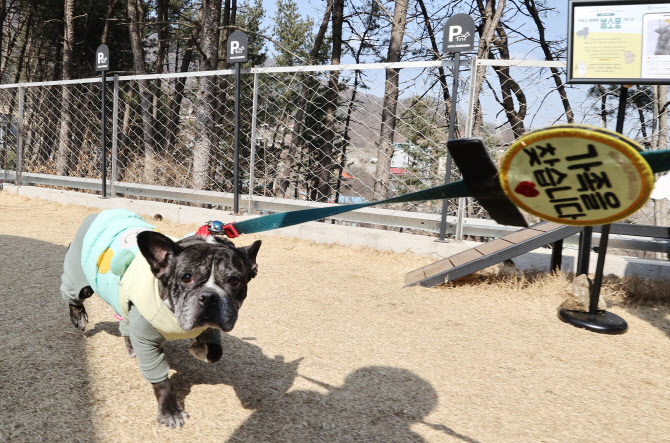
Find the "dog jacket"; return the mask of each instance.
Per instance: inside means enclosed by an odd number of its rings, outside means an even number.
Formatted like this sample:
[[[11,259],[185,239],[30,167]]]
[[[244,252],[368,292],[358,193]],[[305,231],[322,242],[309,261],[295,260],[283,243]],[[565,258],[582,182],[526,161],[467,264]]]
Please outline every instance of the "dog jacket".
[[[137,236],[140,232],[156,229],[131,210],[119,209],[102,211],[93,222],[84,237],[81,258],[81,265],[87,280],[94,292],[109,304],[117,314],[123,317],[124,321],[128,321],[128,311],[131,301],[145,319],[166,339],[171,340],[197,337],[208,328],[203,327],[185,331],[180,327],[174,314],[164,303],[160,296],[158,281],[153,274],[147,261],[139,251]]]

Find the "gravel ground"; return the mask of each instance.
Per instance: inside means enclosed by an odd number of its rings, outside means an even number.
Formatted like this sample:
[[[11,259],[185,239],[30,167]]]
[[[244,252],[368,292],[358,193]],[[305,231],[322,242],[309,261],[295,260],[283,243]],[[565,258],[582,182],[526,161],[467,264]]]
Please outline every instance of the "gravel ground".
[[[260,237],[264,242],[259,255],[259,276],[253,280],[236,328],[224,338],[224,358],[213,366],[193,359],[187,351],[188,342],[178,341],[166,345],[172,378],[190,416],[183,429],[169,430],[155,422],[156,404],[150,385],[142,379],[136,361],[127,357],[111,309],[95,297],[87,301],[89,328],[83,334],[72,327],[58,290],[64,253],[80,222],[95,210],[26,198],[0,191],[0,334],[5,337],[0,346],[0,441],[241,441],[332,442],[336,441],[595,442],[667,442],[670,435],[670,310],[667,305],[623,301],[616,281],[603,290],[613,304],[610,311],[627,319],[630,331],[620,336],[598,335],[560,322],[555,315],[567,284],[565,276],[500,277],[490,273],[439,288],[403,288],[404,274],[431,261],[423,257],[317,244],[289,238],[245,236],[235,241],[243,246]],[[155,221],[160,231],[177,236],[193,231],[195,227]]]

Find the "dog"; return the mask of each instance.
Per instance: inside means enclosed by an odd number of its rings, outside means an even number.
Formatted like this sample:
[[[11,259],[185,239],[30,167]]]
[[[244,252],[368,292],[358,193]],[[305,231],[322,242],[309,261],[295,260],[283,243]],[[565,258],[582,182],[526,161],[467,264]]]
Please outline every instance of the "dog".
[[[581,37],[585,39],[589,36],[589,28],[587,27],[582,28],[584,29],[579,30],[576,32],[577,38]]]
[[[238,312],[247,295],[247,283],[258,274],[256,259],[261,243],[260,239],[247,247],[237,247],[229,240],[213,236],[202,228],[197,233],[176,241],[160,233],[136,213],[126,210],[107,210],[85,219],[69,247],[64,260],[61,293],[68,303],[71,323],[82,332],[89,320],[83,302],[95,293],[105,300],[115,310],[128,355],[137,358],[143,377],[152,384],[158,404],[157,422],[172,428],[181,427],[188,416],[177,400],[168,376],[168,366],[163,353],[162,344],[167,340],[194,338],[188,351],[196,358],[213,364],[222,357],[221,332],[230,332],[238,319]]]

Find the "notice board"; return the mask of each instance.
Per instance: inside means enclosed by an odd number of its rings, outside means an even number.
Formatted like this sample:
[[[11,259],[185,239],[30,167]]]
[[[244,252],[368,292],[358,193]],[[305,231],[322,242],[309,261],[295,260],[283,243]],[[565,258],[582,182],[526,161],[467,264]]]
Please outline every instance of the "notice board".
[[[670,84],[670,0],[650,0],[644,1],[628,0],[569,0],[568,35],[568,58],[567,71],[569,83],[640,84]]]

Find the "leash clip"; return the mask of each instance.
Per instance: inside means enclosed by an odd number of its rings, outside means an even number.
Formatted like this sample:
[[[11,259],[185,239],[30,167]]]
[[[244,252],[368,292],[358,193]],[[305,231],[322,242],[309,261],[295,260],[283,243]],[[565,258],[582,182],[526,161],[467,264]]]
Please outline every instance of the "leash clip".
[[[229,238],[234,238],[239,237],[239,233],[232,224],[236,222],[229,223],[224,225],[221,221],[208,221],[206,224],[208,231],[213,235],[225,235]]]

